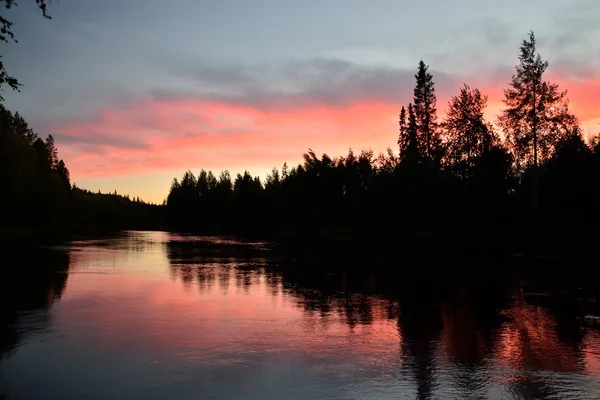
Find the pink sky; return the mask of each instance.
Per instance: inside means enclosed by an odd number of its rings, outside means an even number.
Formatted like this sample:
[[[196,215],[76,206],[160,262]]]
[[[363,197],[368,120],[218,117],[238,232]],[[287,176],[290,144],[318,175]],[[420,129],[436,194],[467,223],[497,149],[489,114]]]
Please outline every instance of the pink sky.
[[[264,107],[257,107],[207,99],[196,96],[182,96],[166,99],[149,99],[139,101],[124,107],[104,109],[90,120],[60,124],[52,130],[64,137],[80,139],[102,132],[103,141],[92,145],[73,145],[69,142],[60,144],[59,150],[71,171],[72,180],[81,187],[126,193],[159,203],[165,198],[172,178],[181,176],[185,170],[190,169],[196,174],[202,168],[218,172],[227,168],[233,174],[248,169],[253,174],[263,177],[274,167],[280,168],[285,161],[291,166],[299,162],[308,148],[334,156],[345,154],[351,148],[356,151],[371,149],[378,153],[390,147],[396,151],[397,117],[401,105],[372,98],[338,106],[321,103]],[[600,80],[567,80],[558,75],[552,80],[560,84],[561,89],[568,89],[572,110],[579,118],[586,134],[597,133],[600,116],[597,112],[600,101]],[[479,88],[490,97],[487,116],[492,122],[502,106],[502,87],[507,85],[500,85]],[[441,118],[451,93],[438,93],[438,113]]]
[[[573,111],[579,118],[586,134],[600,132],[598,108],[600,101],[600,8],[597,0],[558,0],[483,2],[468,0],[430,0],[428,6],[395,0],[349,1],[341,0],[296,2],[288,0],[226,1],[176,0],[177,6],[163,0],[146,0],[143,9],[136,2],[79,0],[50,4],[51,21],[41,18],[34,2],[25,2],[7,11],[19,43],[7,45],[2,54],[9,72],[13,71],[24,86],[22,92],[3,92],[9,110],[18,111],[41,135],[54,134],[60,157],[64,159],[76,184],[84,188],[128,194],[154,202],[163,202],[173,177],[181,177],[188,168],[197,174],[201,168],[238,173],[246,169],[263,178],[271,168],[299,162],[308,148],[335,156],[368,148],[377,153],[396,146],[398,111],[411,100],[417,63],[422,59],[431,66],[436,86],[440,120],[447,103],[464,82],[490,96],[487,116],[492,122],[501,105],[502,94],[518,62],[519,45],[532,29],[537,37],[537,50],[550,65],[545,77],[569,91]]]

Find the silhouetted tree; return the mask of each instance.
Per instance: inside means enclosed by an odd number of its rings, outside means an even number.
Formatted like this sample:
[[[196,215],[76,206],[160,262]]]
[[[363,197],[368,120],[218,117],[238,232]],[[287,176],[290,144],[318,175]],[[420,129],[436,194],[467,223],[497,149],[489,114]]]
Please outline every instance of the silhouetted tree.
[[[17,112],[15,112],[12,122],[12,128],[15,133],[22,137],[26,139],[29,144],[33,144],[33,142],[37,139],[37,135],[28,125],[28,124],[21,115]]]
[[[19,87],[22,86],[14,76],[8,74],[0,55],[0,90],[3,90],[3,86],[7,85],[14,90],[19,90]],[[17,42],[14,36],[12,29],[13,23],[0,14],[0,42],[7,42],[12,41]],[[49,1],[45,0],[35,0],[38,7],[41,11],[44,18],[50,19],[47,9]],[[4,6],[5,9],[10,9],[18,4],[16,0],[0,0],[0,7]],[[2,96],[0,96],[0,102],[4,100]]]
[[[483,113],[487,104],[487,96],[481,94],[478,89],[472,89],[465,83],[458,96],[453,96],[449,102],[445,119],[441,126],[445,129],[446,155],[447,162],[461,177],[466,178],[471,174],[476,158],[481,156],[500,140],[495,133],[491,124],[485,121]]]
[[[531,183],[538,150],[543,164],[542,190],[548,200],[543,204],[548,223],[558,222],[564,227],[569,215],[576,215],[575,204],[588,200],[600,201],[597,186],[589,184],[600,178],[600,145],[595,141],[585,144],[575,118],[569,114],[565,95],[554,85],[543,81],[542,76],[547,66],[535,53],[535,39],[532,34],[522,45],[521,63],[505,96],[506,109],[498,120],[506,142],[483,117],[488,97],[465,84],[449,102],[446,116],[440,125],[437,121],[436,98],[433,77],[422,60],[419,64],[412,102],[399,110],[397,153],[389,149],[375,158],[370,150],[357,154],[351,149],[344,156],[334,157],[308,149],[300,164],[289,168],[285,162],[280,172],[275,167],[263,183],[247,171],[238,175],[233,183],[225,171],[215,183],[211,172],[202,171],[196,180],[189,171],[181,181],[174,181],[166,203],[174,226],[192,229],[237,233],[267,235],[299,245],[324,242],[330,248],[350,245],[355,250],[367,244],[373,248],[403,245],[415,252],[425,244],[450,250],[456,245],[507,248],[506,242],[482,243],[486,236],[471,232],[483,232],[505,238],[516,232],[527,232]],[[578,218],[578,227],[592,226],[593,218]],[[455,240],[454,235],[442,233],[447,230],[463,232]]]
[[[70,173],[64,161],[60,159],[57,164],[56,171],[60,177],[64,185],[66,190],[69,191],[71,187],[70,177]]]
[[[544,225],[550,223],[553,229],[558,228],[562,229],[575,227],[581,223],[582,219],[596,219],[592,215],[584,216],[585,211],[581,210],[582,203],[594,200],[594,186],[589,179],[594,175],[593,158],[593,151],[585,142],[579,129],[575,130],[564,135],[557,141],[553,155],[545,164],[540,176],[540,193],[543,194],[540,205],[546,220]]]
[[[397,143],[399,147],[399,155],[405,154],[409,146],[409,141],[408,130],[406,110],[404,106],[402,106],[399,116],[399,135]]]
[[[265,189],[268,190],[278,190],[281,184],[281,180],[279,172],[276,168],[273,168],[271,172],[266,178],[265,185]]]
[[[409,103],[408,108],[408,120],[403,106],[400,116],[400,136],[398,141],[400,146],[400,162],[414,167],[418,163],[422,160],[422,153],[419,144],[419,130],[416,117],[412,103]]]
[[[418,71],[415,75],[416,83],[413,96],[414,110],[420,147],[420,151],[429,161],[434,162],[439,161],[440,141],[437,126],[437,115],[435,87],[432,74],[428,70],[429,67],[421,60],[418,67]]]
[[[505,133],[508,145],[514,155],[518,171],[524,172],[526,168],[533,168],[533,198],[534,208],[538,207],[538,161],[543,162],[550,158],[560,137],[574,130],[577,126],[577,119],[569,113],[566,91],[560,92],[557,85],[543,80],[543,75],[548,65],[536,51],[536,41],[534,33],[530,31],[528,40],[523,40],[520,48],[519,63],[510,83],[510,88],[504,90],[506,108],[499,117],[498,123]]]

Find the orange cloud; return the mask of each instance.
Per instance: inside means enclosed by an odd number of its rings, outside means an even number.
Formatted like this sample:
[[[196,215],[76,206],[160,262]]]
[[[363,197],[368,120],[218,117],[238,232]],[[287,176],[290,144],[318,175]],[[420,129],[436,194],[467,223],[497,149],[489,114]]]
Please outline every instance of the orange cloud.
[[[156,174],[167,171],[197,170],[203,168],[217,171],[228,169],[234,173],[248,169],[254,174],[263,175],[274,166],[280,167],[286,160],[291,166],[300,161],[302,155],[310,147],[318,153],[326,152],[334,157],[343,154],[351,147],[355,150],[372,149],[377,152],[396,147],[397,117],[400,105],[387,100],[357,101],[348,105],[328,105],[322,102],[268,108],[186,96],[176,98],[144,100],[129,106],[105,110],[92,120],[58,126],[51,130],[57,137],[61,155],[68,164],[75,182],[108,179],[143,174]],[[600,101],[600,80],[582,80],[562,79],[558,73],[555,80],[562,89],[568,89],[573,112],[579,117],[585,131],[595,133],[600,116],[597,111]],[[506,87],[506,82],[488,82],[479,88],[490,97],[486,115],[492,122],[502,107],[502,87]],[[438,114],[442,118],[451,93],[438,93]],[[153,200],[161,201],[167,193],[157,193]],[[124,191],[136,195],[135,187],[129,187]],[[159,187],[164,191],[164,183]]]
[[[55,129],[61,138],[84,139],[87,133],[102,132],[102,142],[91,145],[66,140],[63,146],[65,157],[75,177],[111,177],[151,171],[166,168],[177,168],[184,169],[198,167],[213,169],[269,168],[282,165],[283,161],[296,162],[309,147],[319,152],[329,152],[336,155],[352,147],[356,149],[371,148],[382,150],[395,142],[395,125],[397,106],[383,103],[357,104],[342,108],[313,107],[283,111],[265,112],[249,107],[231,105],[194,99],[182,99],[168,102],[141,102],[135,108],[105,111],[94,121],[71,125]],[[137,146],[119,146],[125,136],[129,142],[137,142]],[[141,119],[147,113],[152,125]]]

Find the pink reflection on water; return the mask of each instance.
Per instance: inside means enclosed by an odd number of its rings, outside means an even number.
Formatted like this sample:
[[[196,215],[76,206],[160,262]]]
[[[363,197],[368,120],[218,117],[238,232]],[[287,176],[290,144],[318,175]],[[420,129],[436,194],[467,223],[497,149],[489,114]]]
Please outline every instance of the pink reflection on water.
[[[361,319],[356,315],[348,315],[342,303],[323,314],[306,309],[303,305],[303,300],[284,290],[279,280],[266,275],[264,269],[248,271],[227,264],[212,264],[203,266],[178,268],[174,281],[162,279],[151,273],[123,275],[109,274],[71,274],[70,289],[64,296],[60,306],[60,316],[63,330],[84,338],[99,350],[129,353],[162,353],[164,358],[154,357],[148,363],[158,363],[173,357],[193,363],[216,364],[244,362],[263,357],[271,358],[294,354],[313,359],[351,359],[353,363],[374,366],[384,364],[397,366],[400,361],[399,349],[401,342],[396,320],[387,318],[390,306],[387,300],[374,300],[369,303],[371,320],[369,324],[348,325],[348,318]],[[339,368],[349,361],[329,364],[332,369]]]

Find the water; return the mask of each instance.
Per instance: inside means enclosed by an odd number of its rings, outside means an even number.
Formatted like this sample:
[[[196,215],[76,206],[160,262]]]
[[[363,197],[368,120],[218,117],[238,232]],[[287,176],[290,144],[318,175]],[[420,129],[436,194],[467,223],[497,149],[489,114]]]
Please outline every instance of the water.
[[[0,315],[0,398],[19,399],[443,399],[600,399],[600,309],[595,292],[584,287],[555,284],[533,285],[521,279],[417,282],[409,274],[391,276],[351,271],[333,263],[318,266],[283,258],[263,243],[242,244],[220,238],[193,237],[160,232],[128,232],[111,238],[75,242],[66,247],[49,249],[47,255],[12,261],[14,270],[36,262],[55,272],[43,274],[26,272],[3,279]]]

